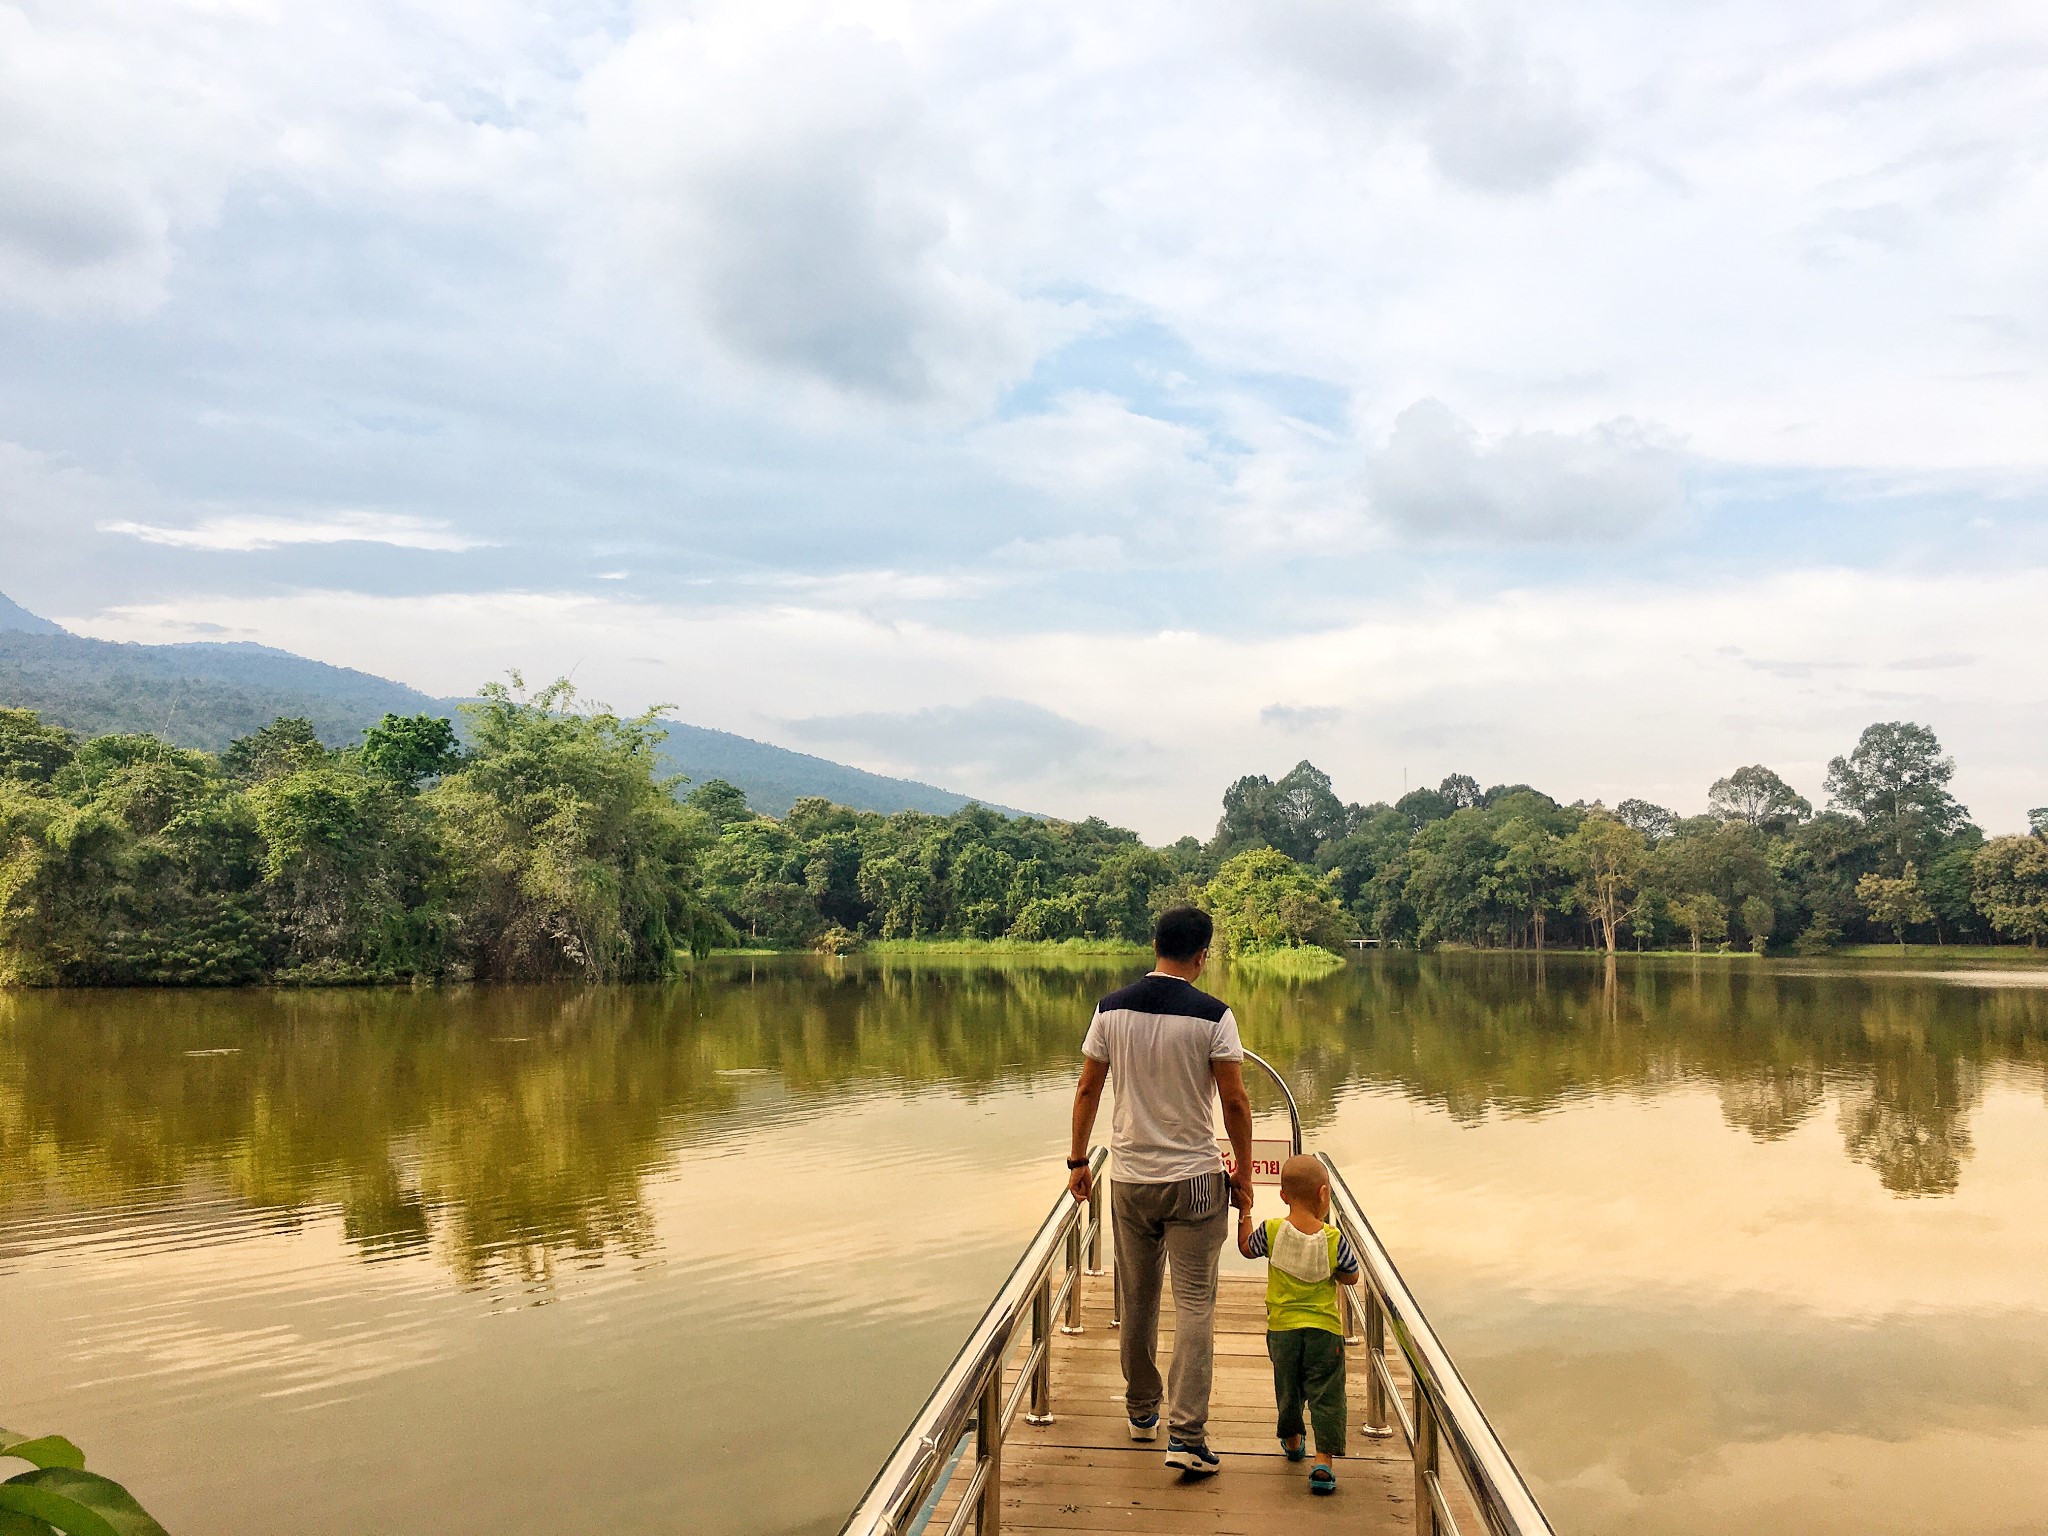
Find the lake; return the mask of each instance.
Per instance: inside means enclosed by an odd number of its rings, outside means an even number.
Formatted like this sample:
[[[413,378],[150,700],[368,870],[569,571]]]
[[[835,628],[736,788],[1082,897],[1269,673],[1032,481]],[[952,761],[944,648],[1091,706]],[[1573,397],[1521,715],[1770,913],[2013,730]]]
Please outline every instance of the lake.
[[[721,959],[667,987],[0,994],[0,1425],[69,1434],[177,1532],[470,1531],[833,1532],[1059,1191],[1070,1080],[1091,1001],[1137,968],[1097,962],[837,961]],[[2048,969],[1855,963],[1387,954],[1314,983],[1211,977],[1300,1095],[1311,1148],[1332,1152],[1561,1532],[2008,1532],[2048,1523]]]

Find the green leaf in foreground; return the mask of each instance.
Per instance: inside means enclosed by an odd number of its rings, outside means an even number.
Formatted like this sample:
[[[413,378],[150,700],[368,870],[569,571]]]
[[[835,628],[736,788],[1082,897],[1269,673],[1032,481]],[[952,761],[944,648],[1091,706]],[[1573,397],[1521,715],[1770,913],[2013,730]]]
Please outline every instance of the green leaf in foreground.
[[[54,1536],[56,1528],[36,1517],[7,1509],[0,1509],[0,1536]]]
[[[77,1446],[63,1437],[54,1435],[28,1436],[0,1429],[0,1458],[10,1457],[28,1461],[41,1468],[84,1468],[84,1455]]]
[[[119,1484],[98,1475],[73,1468],[40,1468],[0,1483],[0,1513],[11,1511],[44,1521],[71,1536],[169,1536]]]

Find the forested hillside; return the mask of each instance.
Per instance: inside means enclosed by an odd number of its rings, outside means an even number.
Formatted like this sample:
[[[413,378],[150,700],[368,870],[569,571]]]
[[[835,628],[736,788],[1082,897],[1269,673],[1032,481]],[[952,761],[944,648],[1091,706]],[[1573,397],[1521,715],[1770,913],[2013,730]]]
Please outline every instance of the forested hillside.
[[[194,642],[166,646],[114,643],[76,636],[0,596],[0,707],[27,708],[84,738],[114,733],[151,733],[174,745],[217,752],[280,716],[308,719],[320,741],[335,749],[353,745],[386,714],[458,714],[459,700],[438,699],[390,680],[250,643]],[[880,812],[913,810],[947,815],[974,802],[968,796],[914,781],[893,778],[719,730],[672,722],[659,748],[661,772],[701,783],[718,778],[741,786],[759,809],[779,815],[804,796],[823,796],[840,804]]]
[[[384,714],[448,713],[449,705],[399,683],[254,644],[205,642],[160,646],[106,642],[63,633],[39,634],[0,631],[0,705],[30,709],[82,736],[148,732],[176,745],[216,752],[282,715],[308,719],[322,741],[339,747],[355,741]]]

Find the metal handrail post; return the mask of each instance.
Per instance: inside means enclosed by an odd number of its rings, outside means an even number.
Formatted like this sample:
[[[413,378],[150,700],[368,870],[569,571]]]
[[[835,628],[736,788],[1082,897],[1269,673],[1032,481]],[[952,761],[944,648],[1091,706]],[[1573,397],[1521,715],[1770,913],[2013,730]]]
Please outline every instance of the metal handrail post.
[[[1051,1325],[1053,1276],[1050,1269],[1032,1299],[1032,1379],[1029,1390],[1029,1406],[1026,1413],[1027,1422],[1038,1425],[1050,1424],[1053,1420],[1050,1401]]]
[[[982,1391],[977,1422],[977,1461],[981,1484],[976,1515],[977,1536],[999,1536],[1001,1520],[1001,1494],[1000,1483],[1004,1404],[1003,1373],[999,1367],[990,1374]]]
[[[1376,1438],[1390,1436],[1392,1431],[1384,1382],[1385,1340],[1385,1315],[1377,1297],[1367,1286],[1365,1339],[1367,1388],[1365,1433]]]
[[[1082,1230],[1077,1226],[1069,1230],[1067,1245],[1067,1270],[1068,1276],[1065,1312],[1059,1331],[1067,1335],[1078,1335],[1084,1332],[1081,1317],[1081,1279],[1083,1274],[1082,1247]]]
[[[1100,1277],[1104,1272],[1102,1257],[1106,1178],[1091,1179],[1089,1201],[1091,1222],[1087,1258],[1087,1274]]]
[[[1414,1391],[1414,1414],[1416,1433],[1413,1454],[1415,1511],[1414,1524],[1415,1536],[1442,1536],[1436,1512],[1437,1506],[1435,1483],[1439,1470],[1438,1425],[1427,1395],[1418,1379]]]

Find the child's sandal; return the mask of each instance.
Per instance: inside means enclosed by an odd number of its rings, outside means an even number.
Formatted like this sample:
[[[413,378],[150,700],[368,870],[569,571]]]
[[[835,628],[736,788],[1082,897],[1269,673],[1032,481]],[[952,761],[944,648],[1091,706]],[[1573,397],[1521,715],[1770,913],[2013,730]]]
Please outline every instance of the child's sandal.
[[[1290,1447],[1283,1438],[1283,1450],[1286,1457],[1290,1462],[1298,1462],[1307,1458],[1306,1437],[1298,1437],[1296,1443]]]
[[[1336,1492],[1337,1482],[1333,1470],[1326,1465],[1319,1464],[1312,1469],[1309,1478],[1309,1485],[1311,1493],[1319,1495],[1328,1495]]]

